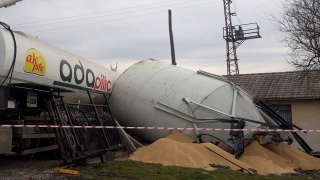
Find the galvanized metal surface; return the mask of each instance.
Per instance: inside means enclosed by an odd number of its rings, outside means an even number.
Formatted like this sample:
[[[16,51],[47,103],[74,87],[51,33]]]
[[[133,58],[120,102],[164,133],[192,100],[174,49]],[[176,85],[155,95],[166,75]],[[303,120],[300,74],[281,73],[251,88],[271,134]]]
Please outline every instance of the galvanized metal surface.
[[[110,98],[109,103],[115,117],[122,126],[142,126],[165,127],[210,127],[229,128],[231,124],[218,122],[212,123],[197,123],[197,118],[229,118],[211,110],[201,107],[195,104],[190,104],[190,108],[182,99],[187,98],[191,100],[216,109],[227,114],[232,114],[232,110],[234,93],[234,86],[230,83],[201,75],[189,70],[183,68],[170,65],[159,61],[151,60],[142,61],[128,68],[117,80]],[[251,99],[246,96],[243,92],[237,92],[235,104],[235,116],[251,119],[265,122],[254,106]],[[169,133],[164,131],[140,130],[133,132],[137,135],[150,141],[154,141],[167,135]],[[228,133],[209,132],[218,136],[229,137]],[[185,131],[184,133],[194,138],[196,135],[194,131]],[[258,127],[259,125],[247,123],[253,127]]]

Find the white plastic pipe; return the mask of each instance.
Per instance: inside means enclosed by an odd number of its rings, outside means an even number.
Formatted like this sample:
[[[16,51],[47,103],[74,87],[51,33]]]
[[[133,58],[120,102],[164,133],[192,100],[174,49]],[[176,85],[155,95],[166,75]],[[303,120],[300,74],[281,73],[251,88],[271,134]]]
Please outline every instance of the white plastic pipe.
[[[0,8],[5,7],[6,8],[10,6],[15,5],[15,3],[20,2],[18,1],[23,1],[21,0],[0,0]]]

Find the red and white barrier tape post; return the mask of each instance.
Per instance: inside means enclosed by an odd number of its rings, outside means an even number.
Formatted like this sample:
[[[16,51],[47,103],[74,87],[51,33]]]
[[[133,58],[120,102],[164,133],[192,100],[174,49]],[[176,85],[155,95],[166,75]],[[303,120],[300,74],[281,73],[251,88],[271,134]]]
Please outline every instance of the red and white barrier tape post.
[[[25,128],[68,128],[93,129],[131,129],[150,130],[192,130],[197,131],[195,130],[214,131],[241,131],[268,132],[320,132],[320,130],[295,130],[275,129],[233,129],[213,128],[185,128],[165,127],[141,127],[135,126],[131,127],[127,126],[73,126],[53,125],[4,125],[0,124],[0,127],[6,127]]]

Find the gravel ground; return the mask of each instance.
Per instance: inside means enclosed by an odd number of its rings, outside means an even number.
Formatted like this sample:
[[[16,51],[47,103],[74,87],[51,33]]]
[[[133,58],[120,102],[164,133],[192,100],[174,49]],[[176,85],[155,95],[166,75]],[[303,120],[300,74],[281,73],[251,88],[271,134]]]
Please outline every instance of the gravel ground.
[[[26,179],[30,180],[37,179],[66,179],[66,177],[58,172],[59,168],[63,166],[60,161],[58,161],[51,151],[43,153],[36,153],[32,158],[32,155],[26,155],[22,156],[15,154],[11,154],[1,157],[0,158],[0,179],[7,180]]]
[[[77,176],[69,176],[59,173],[58,170],[62,168],[67,166],[61,163],[63,162],[58,160],[55,156],[52,151],[47,151],[49,152],[35,153],[33,157],[32,154],[28,155],[21,156],[14,153],[4,156],[0,157],[0,179],[3,180],[47,180],[52,179],[56,180],[63,179],[85,179]],[[94,158],[96,159],[91,159],[87,161],[88,164],[95,163],[100,163],[100,158]],[[124,161],[128,160],[128,157],[123,157],[115,159],[117,161]],[[72,169],[74,168],[69,168]]]

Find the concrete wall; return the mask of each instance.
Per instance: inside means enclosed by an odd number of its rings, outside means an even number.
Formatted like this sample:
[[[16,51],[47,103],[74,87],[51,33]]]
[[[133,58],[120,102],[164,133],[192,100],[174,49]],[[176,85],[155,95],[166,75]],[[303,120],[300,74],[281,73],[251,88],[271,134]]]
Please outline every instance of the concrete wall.
[[[272,101],[268,103],[277,104],[291,105],[292,117],[292,123],[303,129],[310,129],[315,130],[313,129],[319,130],[320,128],[320,100],[290,100],[286,101]],[[308,143],[310,147],[316,151],[320,151],[320,133],[318,132],[310,132],[306,134],[302,133],[298,134]],[[292,146],[302,149],[297,142],[294,142]]]

